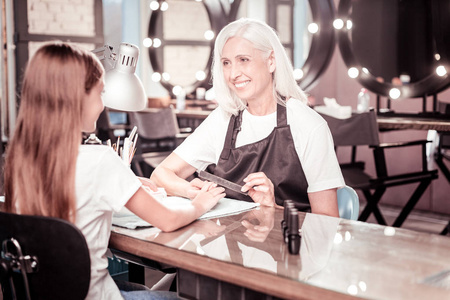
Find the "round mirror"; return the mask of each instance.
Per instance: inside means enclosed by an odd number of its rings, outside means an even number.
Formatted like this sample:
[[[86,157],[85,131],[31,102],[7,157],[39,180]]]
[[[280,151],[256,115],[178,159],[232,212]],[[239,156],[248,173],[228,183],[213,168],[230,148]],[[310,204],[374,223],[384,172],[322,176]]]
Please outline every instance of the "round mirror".
[[[335,7],[333,0],[327,1],[309,0],[309,5],[303,1],[296,1],[296,14],[302,13],[304,22],[295,24],[294,30],[295,40],[299,41],[301,39],[303,43],[296,43],[295,47],[294,60],[295,75],[300,86],[304,90],[309,90],[317,83],[317,79],[321,76],[328,66],[335,48],[335,38],[333,24]],[[302,55],[300,57],[296,58],[296,55]]]
[[[153,69],[152,80],[160,83],[173,95],[177,93],[177,89],[184,89],[187,94],[191,94],[199,87],[210,88],[212,55],[216,35],[227,23],[228,18],[235,17],[238,9],[233,6],[239,6],[240,1],[235,1],[230,5],[223,5],[218,1],[203,1],[181,0],[159,1],[150,1],[151,14],[149,23],[147,43],[150,59]],[[226,17],[224,7],[231,8]]]
[[[202,1],[182,0],[158,1],[154,0],[149,3],[152,10],[149,23],[147,43],[149,55],[153,70],[152,80],[159,82],[173,95],[175,86],[183,88],[187,94],[194,92],[197,87],[211,88],[211,78],[210,69],[212,61],[212,52],[216,34],[227,24],[238,17],[247,17],[246,5],[241,5],[241,0],[227,1],[223,0],[211,1]],[[287,4],[282,3],[276,5],[276,22],[275,27],[290,57],[295,61],[296,77],[302,89],[307,90],[312,87],[320,76],[326,69],[333,53],[335,45],[334,29],[332,23],[334,19],[334,2],[330,0],[326,1],[314,0],[294,0]],[[297,14],[302,14],[302,18],[297,18]],[[292,18],[285,17],[290,14]]]
[[[372,1],[341,0],[339,4],[338,17],[343,26],[338,31],[339,45],[343,59],[349,69],[349,76],[356,79],[366,88],[377,94],[392,99],[422,97],[436,93],[447,87],[450,82],[446,71],[447,63],[443,58],[439,43],[440,26],[444,26],[439,19],[439,13],[436,6],[440,1],[417,0],[401,1],[386,0]]]

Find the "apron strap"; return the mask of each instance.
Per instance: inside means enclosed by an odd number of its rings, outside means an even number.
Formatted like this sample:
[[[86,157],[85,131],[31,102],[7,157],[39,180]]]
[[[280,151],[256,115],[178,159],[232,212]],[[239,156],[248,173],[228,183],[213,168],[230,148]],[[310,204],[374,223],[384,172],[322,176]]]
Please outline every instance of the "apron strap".
[[[238,132],[241,130],[242,116],[242,111],[239,111],[238,116],[232,115],[230,119],[226,137],[225,140],[224,148],[221,154],[220,158],[223,159],[227,160],[229,158],[231,151],[235,146],[235,144]]]
[[[277,104],[277,126],[279,127],[287,125],[287,117],[286,106],[280,105],[282,104]]]

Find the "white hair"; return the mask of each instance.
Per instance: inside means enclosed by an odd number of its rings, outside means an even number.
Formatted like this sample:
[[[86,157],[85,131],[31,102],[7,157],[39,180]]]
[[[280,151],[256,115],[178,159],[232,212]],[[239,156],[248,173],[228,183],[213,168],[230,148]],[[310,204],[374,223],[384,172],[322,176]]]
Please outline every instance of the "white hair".
[[[217,101],[224,111],[231,114],[236,114],[241,110],[245,108],[247,104],[245,100],[239,98],[228,86],[224,77],[221,59],[223,47],[230,38],[235,37],[244,38],[253,44],[255,48],[261,51],[269,57],[272,50],[276,64],[276,68],[273,74],[273,89],[274,97],[278,103],[285,105],[285,101],[291,97],[307,103],[307,98],[305,94],[298,85],[293,76],[293,68],[291,62],[274,29],[269,26],[265,23],[257,20],[246,18],[242,18],[228,24],[221,30],[216,39],[214,50],[214,58],[212,66],[213,86]]]

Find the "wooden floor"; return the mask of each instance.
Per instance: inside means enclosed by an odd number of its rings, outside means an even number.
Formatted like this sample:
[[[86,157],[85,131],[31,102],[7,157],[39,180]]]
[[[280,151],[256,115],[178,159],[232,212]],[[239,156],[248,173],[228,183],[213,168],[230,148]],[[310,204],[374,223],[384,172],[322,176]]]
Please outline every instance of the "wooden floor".
[[[425,211],[413,210],[401,227],[404,228],[417,231],[430,233],[435,234],[440,234],[441,232],[447,225],[450,220],[450,215],[427,212]],[[392,224],[400,212],[399,208],[387,205],[380,205],[380,209],[388,224]],[[372,214],[367,222],[373,223],[377,223]]]

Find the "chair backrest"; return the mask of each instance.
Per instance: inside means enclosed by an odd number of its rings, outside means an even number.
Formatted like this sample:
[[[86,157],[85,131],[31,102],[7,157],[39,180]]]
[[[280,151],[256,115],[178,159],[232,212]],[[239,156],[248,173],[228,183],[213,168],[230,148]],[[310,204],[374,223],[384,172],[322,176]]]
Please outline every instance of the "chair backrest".
[[[108,108],[106,106],[99,116],[97,123],[97,128],[96,133],[98,138],[103,141],[110,139],[113,144],[117,140],[118,136],[122,137],[126,135],[128,126],[128,116],[127,112],[121,111],[112,111]]]
[[[149,108],[142,111],[134,112],[129,112],[129,121],[131,127],[137,126],[137,133],[139,134],[139,138],[152,139],[159,139],[173,137],[180,133],[175,113],[172,108],[167,108],[155,109]]]
[[[334,146],[346,146],[369,145],[378,145],[379,143],[378,125],[375,111],[372,110],[364,113],[353,114],[349,119],[339,119],[323,114],[321,115],[327,122],[334,140]]]
[[[357,220],[359,215],[359,198],[355,190],[348,186],[344,186],[344,187],[337,189],[337,197],[339,212],[341,218],[353,220]]]
[[[90,260],[88,247],[84,237],[80,230],[72,224],[61,219],[38,216],[20,215],[0,212],[0,240],[2,247],[2,252],[0,272],[1,285],[4,292],[3,299],[15,299],[12,291],[15,291],[16,299],[84,299],[88,293],[90,280]],[[30,287],[28,297],[26,286]]]

